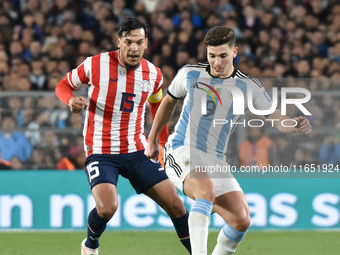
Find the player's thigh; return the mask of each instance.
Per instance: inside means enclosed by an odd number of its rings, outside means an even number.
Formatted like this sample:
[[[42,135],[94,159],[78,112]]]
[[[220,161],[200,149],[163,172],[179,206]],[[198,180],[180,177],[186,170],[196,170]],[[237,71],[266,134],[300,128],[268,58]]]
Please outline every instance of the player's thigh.
[[[124,171],[120,171],[120,174],[125,177],[128,178],[133,188],[136,190],[137,194],[143,193],[146,194],[148,190],[149,190],[159,183],[167,179],[168,179],[163,167],[159,162],[152,161],[144,155],[144,151],[138,151],[129,155],[128,162],[125,164]]]
[[[224,194],[232,192],[237,191],[241,192],[243,195],[243,191],[239,184],[237,180],[232,176],[228,178],[224,177],[220,177],[213,175],[211,175],[211,179],[215,187],[216,191],[216,197],[219,197],[223,195]]]
[[[213,181],[208,177],[210,176],[202,177],[204,176],[200,177],[194,176],[196,177],[191,177],[191,173],[195,170],[192,170],[189,175],[186,176],[183,187],[183,190],[186,195],[195,200],[199,198],[207,200],[213,203],[215,199],[216,190]]]
[[[203,167],[206,163],[207,154],[204,153],[184,145],[179,147],[174,150],[167,150],[165,169],[167,174],[169,178],[175,185],[175,186],[185,194],[193,199],[201,198],[213,201],[215,197],[215,192],[214,185],[210,177],[209,173],[207,173]]]
[[[197,169],[202,169],[206,171],[205,173],[209,176],[215,188],[215,194],[216,198],[221,196],[221,195],[235,191],[240,191],[243,195],[243,192],[238,182],[233,175],[230,170],[229,164],[225,161],[216,157],[216,156],[208,154],[198,151],[197,154],[199,159],[200,159],[199,163],[201,164],[201,168],[196,167],[194,175],[191,172],[191,177],[195,176],[199,177],[201,173],[197,173]]]
[[[119,158],[117,155],[111,155],[107,154],[103,155],[93,154],[86,158],[85,165],[85,171],[91,190],[97,185],[103,183],[109,183],[117,187],[118,175],[119,177],[119,172],[118,168],[120,167]]]
[[[189,174],[191,170],[190,163],[190,151],[188,147],[186,146],[183,146],[179,147],[174,150],[170,150],[168,149],[165,156],[165,170],[167,175],[171,181],[176,187],[178,189],[184,192],[183,189],[184,180]]]

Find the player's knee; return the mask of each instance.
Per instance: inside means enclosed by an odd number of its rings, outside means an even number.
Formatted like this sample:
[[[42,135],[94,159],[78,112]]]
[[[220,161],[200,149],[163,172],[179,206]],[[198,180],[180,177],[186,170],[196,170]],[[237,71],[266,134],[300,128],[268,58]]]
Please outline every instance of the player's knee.
[[[211,183],[207,182],[209,183],[204,183],[204,184],[199,186],[198,189],[196,198],[201,198],[209,201],[213,203],[214,203],[216,195],[216,191],[215,186]]]
[[[115,213],[118,207],[118,203],[113,203],[109,205],[105,205],[97,206],[98,215],[102,218],[105,219],[111,219]]]
[[[249,227],[251,222],[250,215],[246,213],[244,214],[239,216],[236,221],[236,225],[235,229],[238,231],[240,231],[245,232]]]
[[[186,213],[186,209],[181,199],[176,195],[171,201],[171,202],[167,204],[166,208],[164,208],[168,215],[172,218],[177,218],[182,216]]]

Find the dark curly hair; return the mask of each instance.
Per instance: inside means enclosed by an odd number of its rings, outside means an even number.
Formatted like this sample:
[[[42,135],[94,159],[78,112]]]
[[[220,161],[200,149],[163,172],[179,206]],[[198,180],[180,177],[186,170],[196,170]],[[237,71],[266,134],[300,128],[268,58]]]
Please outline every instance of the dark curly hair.
[[[145,33],[145,37],[147,37],[147,29],[145,24],[141,21],[135,18],[128,18],[119,24],[118,35],[119,38],[130,35],[130,33],[132,30],[139,29],[144,29]]]
[[[233,29],[227,27],[221,26],[215,26],[207,32],[204,39],[204,43],[208,46],[217,46],[225,44],[228,44],[230,48],[234,48],[236,40],[235,37],[235,33]]]

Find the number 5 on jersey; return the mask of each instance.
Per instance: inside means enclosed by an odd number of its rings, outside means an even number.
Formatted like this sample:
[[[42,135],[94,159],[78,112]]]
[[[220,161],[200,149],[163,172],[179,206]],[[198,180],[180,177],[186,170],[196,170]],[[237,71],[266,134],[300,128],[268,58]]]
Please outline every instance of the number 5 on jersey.
[[[98,161],[94,161],[96,162],[93,162],[87,166],[88,175],[90,179],[90,181],[95,178],[99,176],[99,170],[98,166],[97,166],[99,162]]]
[[[122,98],[120,107],[120,111],[129,112],[130,114],[133,110],[134,103],[133,98],[133,97],[137,96],[135,94],[127,93],[123,92],[122,94]]]

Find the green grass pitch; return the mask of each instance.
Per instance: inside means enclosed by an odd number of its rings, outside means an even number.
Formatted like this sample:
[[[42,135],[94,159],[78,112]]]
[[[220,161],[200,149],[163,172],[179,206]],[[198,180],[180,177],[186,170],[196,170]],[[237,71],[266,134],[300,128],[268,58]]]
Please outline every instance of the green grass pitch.
[[[244,254],[249,255],[333,255],[340,254],[340,232],[334,231],[327,232],[323,231],[249,231],[235,254],[240,255]],[[15,232],[0,232],[0,254],[7,255],[80,255],[80,244],[85,236],[85,231],[79,232]],[[100,242],[100,255],[113,255],[117,254],[122,255],[161,255],[188,254],[177,238],[175,232],[146,231],[130,232],[107,231],[103,235]],[[209,233],[208,248],[208,255],[212,252],[218,233],[213,231]]]

